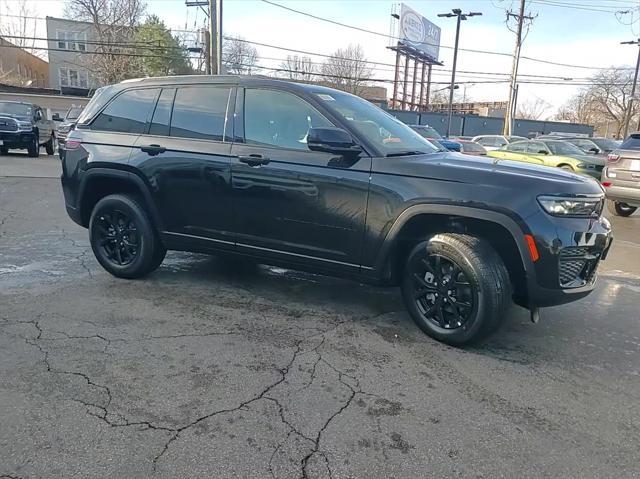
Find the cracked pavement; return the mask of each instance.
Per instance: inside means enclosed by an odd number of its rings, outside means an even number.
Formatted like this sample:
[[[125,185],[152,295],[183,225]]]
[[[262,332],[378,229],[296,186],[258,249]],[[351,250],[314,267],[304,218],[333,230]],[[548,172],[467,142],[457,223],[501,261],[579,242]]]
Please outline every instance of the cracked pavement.
[[[530,325],[526,312],[514,307],[503,330],[481,347],[454,350],[421,334],[405,313],[397,290],[364,286],[348,281],[196,254],[170,252],[161,268],[144,280],[128,281],[110,277],[94,260],[85,231],[66,218],[55,159],[40,159],[36,164],[14,155],[0,158],[0,478],[208,477],[281,478],[440,477],[638,477],[640,473],[640,244],[640,216],[613,220],[617,239],[596,291],[582,302],[544,310],[540,325]]]

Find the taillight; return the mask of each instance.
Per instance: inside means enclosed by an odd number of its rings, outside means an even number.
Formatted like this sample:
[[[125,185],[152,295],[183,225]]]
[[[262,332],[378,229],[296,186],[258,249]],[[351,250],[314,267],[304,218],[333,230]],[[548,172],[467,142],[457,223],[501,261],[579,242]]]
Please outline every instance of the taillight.
[[[610,187],[612,184],[613,183],[609,181],[608,181],[601,182],[602,186],[605,187]]]
[[[607,157],[607,162],[610,163],[617,163],[620,159],[621,158],[620,155],[611,153]]]
[[[65,150],[73,150],[78,149],[81,145],[81,141],[76,139],[67,139],[64,146]]]

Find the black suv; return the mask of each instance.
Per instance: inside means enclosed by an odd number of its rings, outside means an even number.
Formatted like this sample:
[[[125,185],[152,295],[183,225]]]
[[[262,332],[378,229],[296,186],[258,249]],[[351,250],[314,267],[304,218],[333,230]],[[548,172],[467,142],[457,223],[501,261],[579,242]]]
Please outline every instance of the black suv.
[[[593,289],[599,260],[604,258],[610,245],[610,224],[601,215],[605,194],[596,181],[564,171],[514,162],[442,152],[402,123],[362,98],[328,88],[256,77],[192,76],[133,80],[99,90],[67,137],[62,179],[67,210],[72,220],[89,229],[90,242],[97,259],[106,270],[117,277],[138,278],[158,268],[168,249],[249,256],[270,264],[347,277],[374,284],[400,285],[408,311],[419,327],[435,338],[455,345],[474,341],[499,327],[512,300],[531,309],[534,320],[539,307],[561,304],[584,297]]]

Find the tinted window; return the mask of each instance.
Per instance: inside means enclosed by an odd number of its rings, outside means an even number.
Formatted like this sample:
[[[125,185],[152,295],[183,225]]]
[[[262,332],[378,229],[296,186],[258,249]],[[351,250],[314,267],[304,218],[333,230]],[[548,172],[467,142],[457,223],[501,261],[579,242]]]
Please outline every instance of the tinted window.
[[[571,143],[563,141],[549,141],[545,144],[551,152],[555,155],[582,155],[584,152],[579,148],[575,145]]]
[[[620,146],[621,149],[640,150],[640,134],[636,134],[629,136]]]
[[[615,149],[619,147],[619,143],[613,140],[605,138],[596,138],[592,140],[600,149],[606,151],[610,151]]]
[[[150,128],[149,134],[154,135],[160,135],[165,136],[169,135],[169,131],[171,118],[171,112],[176,89],[163,89],[156,106]]]
[[[196,86],[192,87],[179,88],[176,93],[171,121],[171,127],[170,132],[171,136],[222,141],[225,137],[226,121],[226,114],[229,102],[231,88],[224,86]]]
[[[526,142],[515,142],[510,144],[506,147],[506,150],[514,152],[526,152],[528,143]]]
[[[332,127],[333,125],[316,110],[300,98],[292,94],[284,92],[258,89],[247,89],[245,93],[245,107],[244,111],[245,125],[245,139],[248,144],[271,145],[286,148],[307,149],[306,139],[309,128],[316,127]]]
[[[118,132],[124,132],[136,134],[143,133],[146,129],[146,124],[159,91],[159,89],[142,89],[125,91],[110,102],[104,110],[97,117],[91,125],[91,130],[96,130]]]

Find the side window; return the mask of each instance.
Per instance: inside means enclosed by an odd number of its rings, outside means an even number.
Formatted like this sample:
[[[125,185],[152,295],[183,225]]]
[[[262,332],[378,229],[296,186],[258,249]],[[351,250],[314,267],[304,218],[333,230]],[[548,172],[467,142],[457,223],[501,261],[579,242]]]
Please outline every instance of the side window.
[[[494,146],[494,139],[489,137],[484,137],[479,139],[476,141],[481,145],[490,147]]]
[[[194,86],[177,89],[175,97],[170,129],[171,136],[178,137],[203,139],[223,141],[226,133],[226,116],[230,98],[231,88],[227,86]]]
[[[536,142],[532,142],[528,145],[527,150],[528,153],[536,154],[540,154],[541,150],[546,152],[547,150],[546,146],[542,143]]]
[[[307,150],[306,138],[310,127],[332,127],[333,125],[309,104],[300,98],[290,93],[272,90],[258,89],[247,89],[245,93],[245,106],[244,110],[245,128],[245,139],[247,144],[266,145],[303,150]]]
[[[155,89],[142,89],[125,91],[112,100],[91,124],[91,129],[100,131],[119,132],[138,134],[145,132],[148,119],[160,89]]]
[[[517,143],[512,143],[508,145],[507,149],[508,151],[517,152],[525,152],[526,150],[527,144],[525,143],[515,142]]]
[[[170,88],[168,89],[163,89],[158,100],[153,116],[149,132],[150,135],[155,135],[168,136],[170,129],[171,114],[175,93],[175,88]]]
[[[508,144],[508,142],[502,137],[495,137],[494,140],[494,146],[500,148]]]

